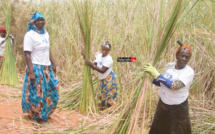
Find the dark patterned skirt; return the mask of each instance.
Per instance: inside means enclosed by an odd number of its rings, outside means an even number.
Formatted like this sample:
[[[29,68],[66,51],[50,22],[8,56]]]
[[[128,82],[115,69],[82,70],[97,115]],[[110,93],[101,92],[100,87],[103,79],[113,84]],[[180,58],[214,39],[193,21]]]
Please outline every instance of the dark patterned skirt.
[[[102,106],[106,106],[108,107],[114,105],[116,102],[117,92],[118,88],[116,80],[116,74],[113,72],[112,72],[104,79],[100,80],[100,88],[99,86],[100,93],[100,97],[102,105]]]
[[[149,134],[191,134],[191,125],[189,115],[188,100],[187,100],[181,104],[177,105],[168,105],[162,102],[161,98],[158,103],[157,107]]]
[[[23,113],[27,113],[34,119],[41,119],[46,121],[51,114],[53,113],[56,108],[58,101],[59,96],[59,92],[58,85],[57,87],[58,81],[57,76],[53,73],[52,69],[52,65],[48,66],[38,65],[33,65],[33,70],[36,78],[35,83],[30,82],[29,74],[29,70],[27,67],[24,81],[22,95],[22,107]]]

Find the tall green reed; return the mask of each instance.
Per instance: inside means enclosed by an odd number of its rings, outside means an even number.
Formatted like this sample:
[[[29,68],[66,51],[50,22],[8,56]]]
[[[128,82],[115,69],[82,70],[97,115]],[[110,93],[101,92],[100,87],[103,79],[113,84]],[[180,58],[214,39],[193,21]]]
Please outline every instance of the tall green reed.
[[[77,1],[75,4],[75,8],[77,16],[77,22],[80,28],[80,30],[82,38],[82,42],[84,46],[84,53],[86,60],[88,60],[90,59],[90,55],[91,37],[91,31],[93,16],[93,8],[90,2],[88,1],[84,1],[79,3]],[[79,109],[81,113],[87,113],[90,111],[94,112],[98,112],[97,105],[95,99],[95,94],[94,94],[92,78],[91,69],[89,66],[85,65],[84,70],[83,81],[83,85],[81,93],[80,105]]]
[[[6,43],[5,47],[3,63],[0,72],[0,82],[3,84],[5,84],[13,86],[19,86],[19,83],[17,74],[16,63],[15,58],[13,52],[13,48],[11,38],[8,36],[6,38],[5,44]],[[11,0],[7,1],[8,0],[2,0],[1,6],[2,8],[3,16],[5,23],[5,27],[8,35],[10,34],[11,21],[12,17],[12,2]]]

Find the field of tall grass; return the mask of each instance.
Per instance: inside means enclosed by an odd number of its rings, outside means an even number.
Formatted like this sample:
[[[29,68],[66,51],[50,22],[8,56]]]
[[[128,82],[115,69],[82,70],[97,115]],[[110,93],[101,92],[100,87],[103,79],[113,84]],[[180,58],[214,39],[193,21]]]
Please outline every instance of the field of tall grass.
[[[90,59],[93,60],[95,52],[100,51],[100,44],[107,40],[111,43],[112,47],[110,54],[114,61],[113,69],[116,73],[118,77],[119,92],[118,103],[113,112],[104,111],[105,117],[99,118],[96,122],[89,124],[85,124],[81,127],[67,129],[68,132],[92,133],[105,133],[120,113],[124,107],[132,98],[135,90],[138,86],[143,75],[142,67],[146,63],[152,63],[164,35],[166,25],[175,5],[177,1],[173,0],[101,0],[92,1],[93,14],[92,18]],[[183,0],[183,5],[174,32],[164,50],[160,54],[159,59],[155,66],[161,72],[165,65],[169,62],[175,61],[175,53],[178,47],[177,40],[179,40],[185,44],[190,45],[192,49],[192,56],[188,64],[195,70],[195,77],[190,89],[189,104],[192,127],[193,134],[215,134],[215,83],[214,85],[215,78],[215,1],[211,0]],[[52,1],[48,2],[42,1],[39,5],[32,2],[26,3],[20,3],[15,0],[13,4],[10,32],[14,37],[17,45],[13,46],[17,69],[20,83],[23,82],[25,66],[26,65],[22,49],[23,47],[23,40],[30,16],[30,13],[37,10],[44,15],[46,22],[45,28],[50,33],[51,50],[57,65],[57,73],[60,80],[61,92],[59,108],[64,107],[70,109],[77,108],[79,105],[80,94],[82,86],[82,82],[84,66],[84,60],[81,54],[84,45],[82,39],[79,27],[74,3],[69,0]],[[137,102],[144,104],[140,108],[142,111],[136,129],[136,133],[147,133],[150,127],[159,97],[159,88],[152,85],[150,77],[146,77],[141,90],[145,91],[143,97],[142,102]],[[98,89],[97,73],[92,70],[93,83],[97,101]],[[136,57],[137,62],[117,62],[117,57]],[[5,25],[4,19],[1,19],[0,27]],[[4,15],[1,7],[0,12],[0,18]],[[98,113],[97,116],[102,113]]]

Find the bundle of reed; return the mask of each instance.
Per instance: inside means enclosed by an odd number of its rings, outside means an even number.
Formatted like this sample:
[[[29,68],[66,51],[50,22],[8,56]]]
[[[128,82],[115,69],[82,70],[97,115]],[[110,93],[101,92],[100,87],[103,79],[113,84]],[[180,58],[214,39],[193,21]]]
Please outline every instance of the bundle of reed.
[[[145,90],[144,86],[145,75],[146,77],[145,73],[140,79],[139,86],[135,89],[135,93],[129,102],[122,111],[118,117],[113,123],[107,130],[106,133],[111,134],[134,134],[136,131],[138,121],[140,118],[141,109],[143,100],[144,100]],[[155,56],[153,61],[153,65],[155,65],[159,60],[165,48],[167,47],[168,43],[172,36],[175,30],[177,23],[178,19],[182,12],[183,0],[178,0],[175,4],[175,5],[170,16],[166,25],[163,25],[163,28],[159,28],[160,30],[157,38],[157,50],[155,50],[156,55]],[[141,129],[141,133],[143,133],[144,128]],[[154,30],[151,31],[154,32]],[[150,37],[153,38],[153,36]],[[144,122],[144,121],[145,120],[141,121]]]
[[[91,31],[93,15],[93,8],[91,2],[92,1],[83,0],[85,1],[81,1],[74,3],[76,13],[77,23],[79,25],[80,31],[82,38],[82,42],[84,46],[83,49],[86,60],[88,60],[90,59],[90,55],[91,37]],[[84,68],[83,80],[83,84],[81,92],[80,105],[79,109],[81,113],[87,113],[90,111],[94,112],[98,112],[98,110],[96,102],[94,93],[93,86],[92,78],[91,69],[89,66],[85,65]]]
[[[6,40],[5,43],[6,43],[5,46],[4,57],[3,62],[0,73],[0,82],[3,84],[5,84],[13,86],[18,86],[19,82],[18,81],[17,71],[15,57],[14,57],[12,44],[10,36],[7,36],[5,40]],[[12,12],[12,1],[10,0],[2,0],[1,6],[2,8],[2,12],[5,23],[5,27],[7,31],[7,35],[9,35],[10,31],[11,24]]]

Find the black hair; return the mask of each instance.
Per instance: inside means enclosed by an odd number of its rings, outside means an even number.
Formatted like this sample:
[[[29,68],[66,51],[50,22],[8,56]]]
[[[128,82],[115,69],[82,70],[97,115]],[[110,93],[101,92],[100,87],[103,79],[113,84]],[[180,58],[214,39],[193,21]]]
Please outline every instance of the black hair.
[[[104,45],[108,45],[109,47],[109,51],[111,49],[111,45],[107,40],[104,44]]]

